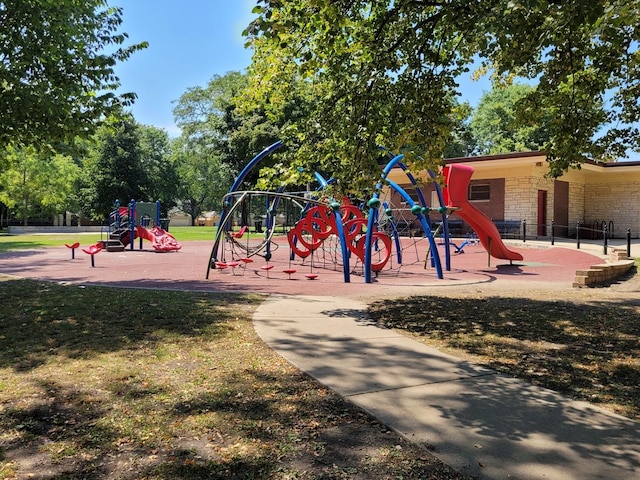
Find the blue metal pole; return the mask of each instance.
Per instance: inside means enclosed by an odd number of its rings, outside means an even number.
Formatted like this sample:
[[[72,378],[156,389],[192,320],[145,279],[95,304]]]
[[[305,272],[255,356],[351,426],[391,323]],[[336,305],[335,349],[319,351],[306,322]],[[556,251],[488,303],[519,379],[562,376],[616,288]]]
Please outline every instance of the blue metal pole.
[[[330,204],[330,206],[335,217],[336,228],[341,247],[343,262],[343,277],[345,283],[350,283],[350,273],[349,250],[346,240],[346,236],[340,213],[340,203],[336,201]]]
[[[372,257],[373,235],[373,230],[375,223],[376,213],[380,206],[379,194],[382,187],[381,183],[378,184],[372,198],[367,203],[369,210],[369,214],[367,227],[367,231],[365,235],[364,264],[364,274],[366,283],[372,283],[371,259]],[[392,168],[398,164],[402,159],[404,155],[398,155],[390,160],[384,168],[381,177],[381,181],[384,181]]]
[[[379,191],[381,187],[381,183],[376,186],[376,191],[373,196],[368,202],[369,210],[369,215],[367,225],[367,231],[365,235],[364,264],[365,283],[372,283],[372,271],[371,267],[373,236],[373,230],[374,230],[376,214],[380,205],[379,195]]]
[[[132,199],[129,205],[129,213],[130,235],[130,250],[134,250],[135,228],[136,201]]]
[[[442,267],[435,240],[431,232],[430,228],[422,211],[425,207],[421,207],[414,202],[404,189],[389,179],[386,180],[390,187],[397,191],[409,205],[412,212],[418,219],[429,242],[438,279],[442,279],[443,277]]]
[[[450,232],[448,222],[448,217],[446,211],[442,211],[443,232],[445,239],[445,269],[450,272],[451,266],[450,264],[451,260],[450,243],[449,245],[450,237]],[[445,209],[448,207],[445,203],[443,194],[442,189],[438,183],[434,181],[433,183],[434,185],[440,207]],[[429,174],[434,180],[436,176],[435,173],[429,170]]]

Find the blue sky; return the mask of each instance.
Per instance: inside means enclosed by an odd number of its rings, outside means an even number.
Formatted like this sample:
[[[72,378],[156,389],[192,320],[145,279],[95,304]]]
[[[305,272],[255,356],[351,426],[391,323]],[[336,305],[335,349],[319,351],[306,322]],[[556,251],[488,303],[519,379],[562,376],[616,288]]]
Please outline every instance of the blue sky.
[[[123,92],[134,92],[139,96],[131,110],[138,122],[164,129],[172,136],[179,134],[172,115],[173,104],[189,87],[204,86],[215,74],[222,75],[231,70],[243,71],[251,62],[251,52],[244,49],[243,31],[253,17],[251,10],[256,5],[256,0],[184,0],[180,2],[173,0],[110,0],[111,5],[122,7],[124,21],[121,30],[129,35],[129,42],[134,43],[149,41],[149,47],[135,54],[127,61],[116,66],[116,74],[120,77]],[[462,100],[466,100],[475,105],[484,91],[490,88],[488,81],[473,82],[469,79],[461,79]]]
[[[129,35],[129,42],[134,43],[149,41],[149,47],[135,54],[127,61],[117,66],[116,73],[120,78],[123,92],[134,92],[139,96],[131,110],[138,122],[163,128],[173,135],[177,134],[172,112],[172,101],[177,100],[189,87],[204,86],[216,74],[223,74],[232,70],[243,71],[251,62],[251,52],[244,49],[242,31],[252,19],[251,9],[255,6],[255,0],[184,0],[180,2],[173,0],[111,0],[109,4],[122,7],[124,20],[121,30]]]

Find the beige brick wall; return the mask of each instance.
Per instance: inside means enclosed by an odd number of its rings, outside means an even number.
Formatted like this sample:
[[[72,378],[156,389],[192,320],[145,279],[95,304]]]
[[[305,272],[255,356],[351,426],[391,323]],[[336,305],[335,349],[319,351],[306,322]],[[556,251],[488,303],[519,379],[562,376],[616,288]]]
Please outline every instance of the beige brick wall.
[[[589,223],[596,221],[600,222],[613,222],[615,236],[620,237],[626,235],[627,228],[631,228],[633,237],[637,237],[640,230],[640,184],[633,182],[605,184],[586,184],[585,189],[585,204],[584,220]]]
[[[535,234],[535,225],[537,225],[538,219],[537,205],[538,199],[538,190],[547,190],[547,223],[550,224],[553,213],[553,181],[544,177],[544,170],[535,167],[528,176],[517,176],[507,177],[505,183],[505,219],[519,219],[527,222],[527,235]]]
[[[572,170],[559,179],[569,183],[569,235],[574,236],[578,221],[588,224],[596,220],[609,222],[613,222],[615,237],[625,236],[627,228],[631,228],[633,238],[640,238],[640,179],[625,173],[616,175],[597,173],[585,174],[584,170]],[[548,167],[544,162],[542,165],[532,164],[528,170],[522,168],[514,169],[502,169],[502,175],[507,171],[511,174],[505,177],[505,219],[514,219],[527,220],[527,235],[535,235],[536,231],[533,226],[538,223],[537,200],[538,190],[547,190],[547,225],[553,220],[554,191],[554,180],[544,177]],[[478,176],[499,176],[499,172],[492,170],[483,171],[479,168],[477,172]],[[630,181],[623,181],[626,177]]]
[[[507,177],[505,180],[505,219],[512,220],[526,220],[528,224],[530,219],[536,217],[532,207],[532,183],[530,177]]]
[[[585,217],[585,212],[584,208],[585,202],[585,185],[582,183],[569,183],[569,233],[571,236],[575,234],[577,223],[582,222]]]

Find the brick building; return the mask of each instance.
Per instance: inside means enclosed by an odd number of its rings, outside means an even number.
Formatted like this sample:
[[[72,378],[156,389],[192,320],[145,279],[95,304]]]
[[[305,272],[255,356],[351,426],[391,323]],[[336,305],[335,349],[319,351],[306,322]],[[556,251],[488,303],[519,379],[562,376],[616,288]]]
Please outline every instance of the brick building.
[[[575,237],[578,223],[582,225],[581,238],[594,238],[600,235],[605,224],[611,237],[624,237],[628,228],[633,238],[640,238],[640,162],[584,163],[580,169],[572,169],[557,179],[545,178],[548,168],[544,152],[524,152],[508,154],[447,159],[444,164],[462,163],[474,167],[474,172],[468,189],[468,198],[474,206],[498,224],[526,224],[527,237],[548,237],[553,223],[555,236]],[[400,169],[394,169],[388,178],[407,189],[412,197],[417,196]],[[439,207],[432,183],[428,183],[421,188],[427,202],[433,207]],[[398,194],[391,194],[391,203],[394,208],[403,208],[403,203]],[[454,222],[460,222],[454,213],[449,219]],[[469,227],[462,222],[462,233]],[[432,213],[432,220],[438,217]]]

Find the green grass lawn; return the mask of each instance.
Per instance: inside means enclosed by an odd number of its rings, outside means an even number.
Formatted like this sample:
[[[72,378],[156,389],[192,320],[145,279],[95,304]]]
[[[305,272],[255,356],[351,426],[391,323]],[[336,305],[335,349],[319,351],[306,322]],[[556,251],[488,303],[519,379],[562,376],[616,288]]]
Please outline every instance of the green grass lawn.
[[[23,234],[13,235],[0,231],[0,253],[7,251],[29,248],[36,248],[52,246],[59,246],[79,242],[84,246],[91,245],[102,239],[106,239],[106,234],[98,232],[68,233],[28,234]],[[214,241],[217,228],[205,226],[177,226],[175,227],[170,227],[169,233],[173,235],[179,242],[200,241]],[[250,237],[263,237],[264,234],[251,232]]]
[[[24,234],[14,235],[4,232],[0,232],[0,254],[5,251],[54,246],[59,246],[79,242],[84,246],[91,245],[102,239],[106,239],[106,235],[99,232],[67,233],[33,234]],[[199,240],[208,240],[213,241],[215,237],[216,227],[172,227],[169,232],[176,237],[179,242],[185,242]]]
[[[0,274],[0,462],[0,480],[36,477],[75,479],[124,478],[167,479],[275,479],[426,478],[438,480],[466,478],[435,459],[427,450],[409,443],[287,363],[256,336],[250,319],[263,297],[259,295],[233,295],[73,286],[6,278]],[[0,251],[61,245],[77,241],[87,245],[99,240],[99,234],[0,235]],[[214,239],[215,227],[174,227],[169,230],[180,242]]]
[[[437,480],[465,478],[432,457],[427,450],[412,445],[287,363],[256,336],[250,319],[262,296],[82,287],[0,277],[0,479],[44,478],[85,479],[270,479],[431,478]]]

